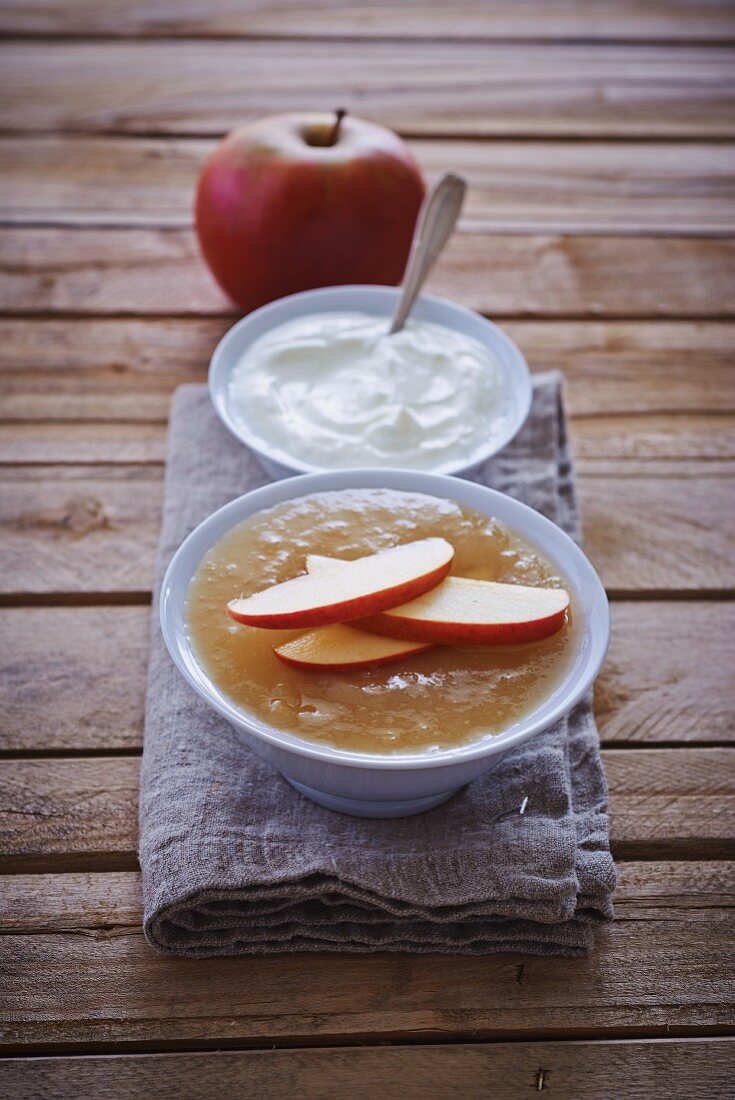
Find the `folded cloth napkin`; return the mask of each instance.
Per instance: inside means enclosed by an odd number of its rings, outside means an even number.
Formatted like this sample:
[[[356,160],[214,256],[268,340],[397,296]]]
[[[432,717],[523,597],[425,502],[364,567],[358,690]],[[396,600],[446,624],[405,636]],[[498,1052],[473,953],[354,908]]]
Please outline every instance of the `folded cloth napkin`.
[[[155,948],[174,955],[195,956],[323,950],[482,953],[513,951],[562,955],[581,955],[592,946],[594,924],[611,918],[614,877],[605,812],[606,792],[590,698],[584,700],[567,719],[509,753],[494,772],[475,781],[446,804],[418,816],[389,820],[358,819],[328,811],[300,796],[246,747],[238,733],[193,693],[173,665],[165,649],[154,611],[147,697],[140,814],[140,857],[143,873],[146,937]],[[175,548],[202,519],[225,502],[269,480],[251,454],[222,427],[211,408],[204,385],[180,387],[173,400],[157,584]],[[475,477],[532,505],[578,538],[578,526],[558,374],[536,377],[531,415],[517,439]]]

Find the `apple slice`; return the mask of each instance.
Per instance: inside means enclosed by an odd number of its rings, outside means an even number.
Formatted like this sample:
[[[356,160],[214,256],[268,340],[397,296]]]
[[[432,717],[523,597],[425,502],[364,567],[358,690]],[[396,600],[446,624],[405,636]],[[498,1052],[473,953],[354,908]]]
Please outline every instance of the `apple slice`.
[[[360,627],[392,638],[447,644],[515,644],[541,640],[557,632],[564,623],[570,595],[564,590],[507,584],[448,576],[443,582],[424,596],[359,623]],[[306,567],[310,574],[324,576],[349,563],[341,559],[311,554],[306,558]]]
[[[563,589],[535,587],[500,583],[451,576],[431,591],[405,604],[361,620],[358,627],[390,637],[437,644],[517,644],[541,640],[557,632],[564,623],[570,600],[568,593]]]
[[[278,647],[274,651],[277,657],[286,664],[305,669],[350,671],[379,666],[431,648],[430,643],[418,643],[383,637],[365,632],[343,624],[335,624],[314,630]]]
[[[232,600],[227,607],[227,612],[234,620],[252,626],[276,629],[324,626],[374,614],[414,599],[439,583],[449,571],[454,552],[450,543],[440,538],[427,538],[395,547],[343,564],[339,569],[319,575],[305,574],[266,589],[249,597]]]

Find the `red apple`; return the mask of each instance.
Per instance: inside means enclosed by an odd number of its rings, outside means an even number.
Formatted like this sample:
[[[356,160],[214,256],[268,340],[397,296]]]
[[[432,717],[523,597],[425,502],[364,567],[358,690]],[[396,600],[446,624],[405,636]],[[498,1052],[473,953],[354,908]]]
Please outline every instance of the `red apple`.
[[[397,640],[363,632],[347,625],[335,624],[314,630],[274,649],[277,658],[287,664],[308,670],[332,670],[349,671],[379,666],[431,648],[429,644]]]
[[[265,589],[251,596],[234,600],[227,605],[227,613],[234,620],[252,626],[272,629],[305,628],[328,625],[375,614],[413,599],[438,584],[449,572],[454,551],[450,543],[441,538],[427,538],[381,551],[341,565],[338,570],[325,572],[324,576],[307,573]]]
[[[350,283],[397,284],[405,268],[417,215],[425,192],[422,176],[406,145],[394,132],[376,124],[336,113],[281,115],[263,119],[234,131],[219,144],[205,164],[199,180],[195,208],[196,224],[203,256],[223,290],[246,311],[285,295],[320,286]]]

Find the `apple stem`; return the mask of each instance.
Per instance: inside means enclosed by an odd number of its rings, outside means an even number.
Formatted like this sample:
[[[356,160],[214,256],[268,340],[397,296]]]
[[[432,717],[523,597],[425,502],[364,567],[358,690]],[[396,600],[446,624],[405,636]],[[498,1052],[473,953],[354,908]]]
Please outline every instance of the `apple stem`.
[[[345,109],[338,109],[336,112],[336,117],[327,142],[328,147],[336,144],[339,138],[343,118],[346,116],[347,112]]]

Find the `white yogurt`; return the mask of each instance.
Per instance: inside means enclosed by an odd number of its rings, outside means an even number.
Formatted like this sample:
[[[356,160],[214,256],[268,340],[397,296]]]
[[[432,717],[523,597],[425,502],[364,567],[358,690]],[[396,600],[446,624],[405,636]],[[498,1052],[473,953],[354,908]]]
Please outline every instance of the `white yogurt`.
[[[234,418],[268,446],[284,455],[314,466],[332,469],[359,466],[397,466],[434,471],[471,462],[503,431],[509,412],[500,363],[484,343],[437,324],[410,320],[401,332],[387,336],[388,319],[358,312],[328,312],[303,316],[277,327],[253,342],[237,362],[229,381],[229,405]]]

